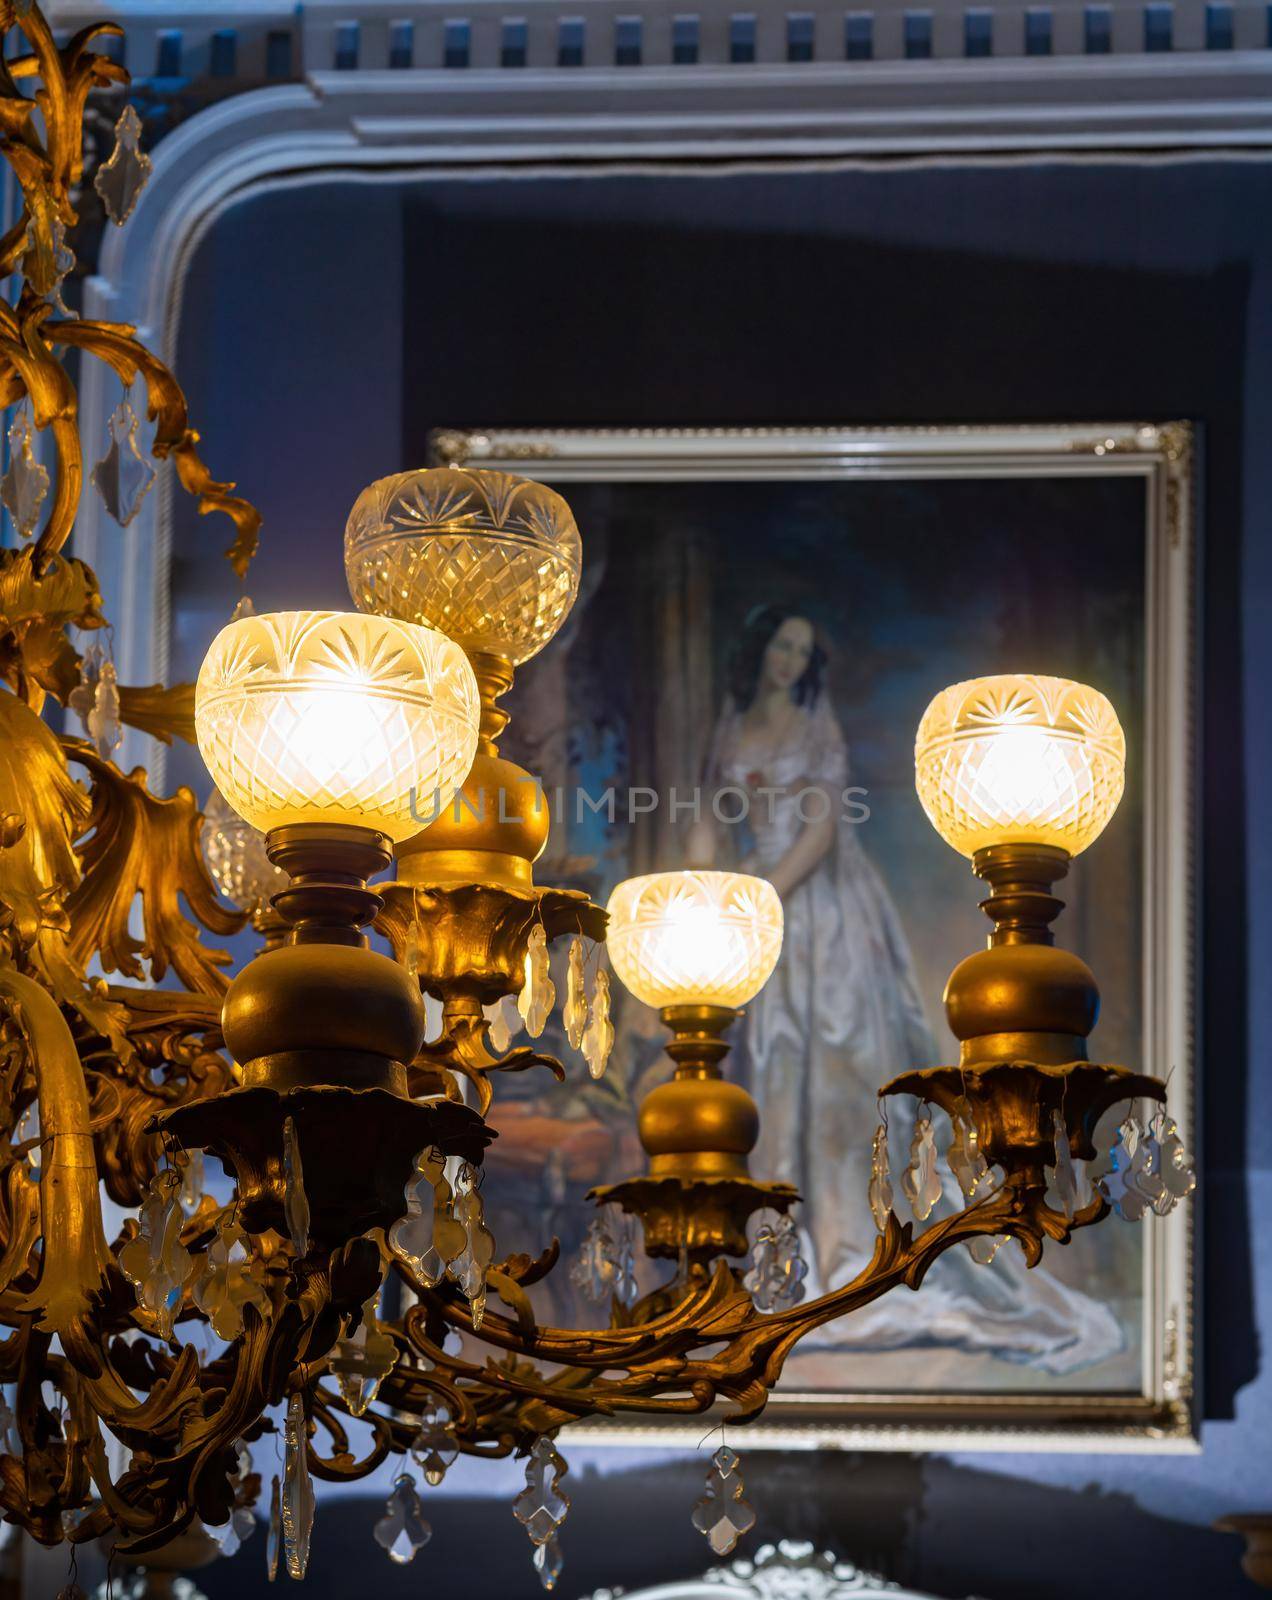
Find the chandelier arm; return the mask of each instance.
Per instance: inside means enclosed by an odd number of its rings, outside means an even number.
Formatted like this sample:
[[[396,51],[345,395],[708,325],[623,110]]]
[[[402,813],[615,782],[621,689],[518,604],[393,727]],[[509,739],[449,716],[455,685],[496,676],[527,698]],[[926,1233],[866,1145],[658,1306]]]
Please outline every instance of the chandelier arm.
[[[412,1345],[445,1369],[458,1389],[461,1382],[532,1405],[556,1408],[554,1427],[573,1417],[619,1410],[702,1412],[723,1395],[740,1407],[733,1420],[745,1423],[760,1414],[792,1348],[809,1332],[902,1286],[917,1290],[931,1264],[948,1249],[985,1235],[1017,1237],[1031,1266],[1040,1260],[1044,1235],[1064,1242],[1074,1229],[1101,1220],[1108,1207],[1098,1199],[1070,1221],[1010,1183],[979,1204],[929,1227],[919,1238],[893,1214],[868,1266],[851,1282],[814,1301],[771,1315],[757,1314],[723,1261],[709,1283],[655,1323],[631,1328],[583,1332],[551,1328],[528,1333],[517,1324],[488,1311],[476,1338],[518,1356],[566,1363],[566,1370],[547,1379],[518,1365],[479,1367],[446,1354],[424,1331],[431,1316],[473,1336],[472,1317],[455,1297],[412,1284],[421,1301],[404,1316],[403,1332]],[[724,1343],[724,1348],[704,1362],[687,1358],[696,1345]],[[597,1368],[627,1367],[627,1377],[589,1382],[589,1375]],[[476,1449],[488,1424],[484,1418],[479,1433],[466,1436],[460,1428],[461,1447]],[[547,1426],[541,1415],[520,1430],[524,1437]],[[388,1379],[385,1390],[407,1400]]]
[[[90,1127],[88,1095],[82,1067],[73,1036],[55,1001],[37,982],[12,968],[0,968],[0,995],[24,1035],[36,1081],[41,1114],[42,1159],[39,1186],[44,1247],[38,1281],[22,1308],[36,1314],[39,1327],[59,1336],[73,1361],[77,1346],[84,1360],[82,1338],[97,1300],[107,1292],[110,1257],[103,1230],[97,1166]]]

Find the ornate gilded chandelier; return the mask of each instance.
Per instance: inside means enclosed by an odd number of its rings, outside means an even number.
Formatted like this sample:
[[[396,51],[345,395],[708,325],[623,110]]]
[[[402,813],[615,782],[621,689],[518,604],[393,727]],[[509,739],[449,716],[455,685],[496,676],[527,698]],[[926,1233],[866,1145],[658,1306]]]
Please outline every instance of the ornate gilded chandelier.
[[[237,614],[212,642],[195,689],[121,687],[101,652],[78,653],[66,631],[105,626],[95,575],[66,551],[83,485],[76,398],[61,352],[91,354],[145,389],[157,458],[174,460],[182,485],[236,525],[228,557],[241,575],[253,554],[259,517],[202,466],[177,382],[124,326],[76,319],[64,306],[87,95],[127,77],[93,42],[119,30],[103,23],[58,47],[37,5],[7,0],[0,21],[28,42],[0,65],[3,153],[22,187],[24,213],[0,244],[0,276],[19,275],[17,301],[0,307],[4,404],[18,408],[0,495],[23,542],[0,553],[0,1065],[5,1076],[0,1128],[0,1494],[4,1515],[46,1545],[110,1535],[122,1555],[160,1551],[197,1520],[229,1551],[265,1510],[269,1567],[304,1576],[315,1506],[312,1478],[355,1479],[408,1454],[433,1484],[459,1455],[526,1457],[526,1487],[515,1504],[546,1588],[560,1573],[565,1463],[554,1440],[572,1420],[630,1412],[756,1418],[800,1337],[898,1287],[916,1289],[939,1254],[964,1246],[982,1263],[1013,1238],[1029,1260],[1107,1215],[1168,1211],[1196,1180],[1165,1111],[1159,1080],[1087,1059],[1099,995],[1088,967],[1052,943],[1056,881],[1103,829],[1121,797],[1125,747],[1114,709],[1098,691],[1054,678],[1015,676],[965,682],[935,697],[917,733],[918,792],[934,826],[988,884],[989,946],[955,968],[944,998],[959,1062],[915,1067],[881,1089],[947,1113],[964,1210],[933,1220],[941,1185],[933,1117],[921,1110],[900,1186],[914,1221],[899,1219],[881,1126],[867,1196],[879,1233],[872,1260],[853,1281],[806,1299],[790,1187],[751,1174],[757,1105],[724,1071],[729,1027],[773,971],[782,943],[782,904],[766,881],[728,872],[666,872],[621,883],[605,912],[582,894],[534,883],[549,820],[534,778],[498,753],[513,670],[549,644],[575,601],[583,549],[569,506],[551,489],[506,474],[449,468],[404,472],[367,488],[348,520],[345,563],[356,611]],[[626,989],[661,1014],[674,1071],[639,1108],[647,1168],[591,1196],[638,1220],[648,1256],[675,1264],[652,1293],[638,1290],[626,1225],[597,1221],[577,1266],[613,1304],[606,1330],[541,1325],[529,1291],[560,1266],[558,1246],[500,1258],[480,1188],[495,1073],[563,1066],[533,1044],[510,1047],[505,1001],[537,1040],[555,1003],[549,947],[569,938],[564,1030],[597,1078],[615,1039],[601,943]],[[122,724],[196,741],[219,788],[205,825],[188,789],[162,799],[111,761]],[[93,482],[124,523],[152,477],[126,400]],[[719,1449],[693,1520],[722,1554],[752,1522],[733,1450]],[[124,223],[148,168],[129,109],[95,185],[112,221]],[[428,1536],[412,1474],[401,1473],[375,1536],[394,1560],[409,1561]],[[203,935],[227,936],[252,919],[263,946],[230,983]],[[1087,1176],[1098,1118],[1128,1101],[1107,1178]],[[252,1443],[279,1431],[284,1466],[267,1493],[252,1465]],[[49,698],[80,713],[90,738],[55,733],[42,715]],[[218,1157],[233,1185],[224,1202],[202,1187],[203,1153]],[[130,1214],[114,1242],[104,1233],[102,1193]],[[441,1031],[426,1040],[425,994],[441,1004]],[[35,435],[52,438],[53,478],[37,456]],[[174,973],[183,988],[140,987]]]

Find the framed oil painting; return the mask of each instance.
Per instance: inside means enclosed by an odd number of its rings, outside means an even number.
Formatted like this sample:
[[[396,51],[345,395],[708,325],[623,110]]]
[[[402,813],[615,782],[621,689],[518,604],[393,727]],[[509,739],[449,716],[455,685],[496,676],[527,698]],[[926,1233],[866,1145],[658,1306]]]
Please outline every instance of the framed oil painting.
[[[582,530],[585,572],[577,605],[553,648],[518,672],[504,750],[542,777],[554,815],[538,881],[585,889],[602,905],[623,877],[690,864],[744,865],[778,885],[787,919],[784,951],[766,992],[739,1024],[728,1067],[757,1097],[763,1126],[752,1174],[795,1183],[812,1295],[859,1271],[875,1244],[867,1190],[878,1086],[903,1069],[955,1060],[940,1001],[947,973],[985,939],[978,881],[928,825],[913,789],[913,733],[929,698],[947,684],[987,673],[1024,670],[1079,679],[1103,689],[1118,709],[1129,743],[1127,793],[1107,832],[1066,878],[1058,936],[1091,963],[1104,1003],[1092,1044],[1095,1057],[1170,1077],[1171,1105],[1189,1138],[1194,1094],[1191,967],[1194,536],[1192,429],[1175,423],[904,430],[451,431],[432,436],[433,458],[528,473],[562,489]],[[900,1290],[802,1342],[754,1435],[784,1445],[1190,1449],[1192,1445],[1193,1207],[1166,1217],[1091,1229],[1029,1271],[1013,1242],[987,1267],[951,1251],[915,1294]],[[600,1084],[574,1069],[565,1088],[515,1078],[496,1097],[493,1195],[513,1195],[492,1222],[502,1248],[539,1250],[546,1224],[576,1256],[589,1218],[586,1190],[642,1168],[633,1108],[667,1069],[657,1016],[620,993],[612,1065]],[[589,1426],[592,1439],[629,1443],[701,1440],[704,1420]],[[563,1271],[539,1316],[595,1326],[606,1320]],[[814,828],[798,797],[814,779],[844,797],[831,826]],[[904,1168],[909,1130],[890,1119],[893,1174]],[[766,695],[795,710],[748,723],[747,709]]]

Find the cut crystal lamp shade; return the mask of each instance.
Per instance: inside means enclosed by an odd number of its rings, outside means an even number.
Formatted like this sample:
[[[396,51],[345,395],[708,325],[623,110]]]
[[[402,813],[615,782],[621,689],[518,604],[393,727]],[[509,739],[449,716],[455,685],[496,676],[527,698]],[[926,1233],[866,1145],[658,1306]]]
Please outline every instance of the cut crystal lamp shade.
[[[350,514],[345,535],[346,576],[358,609],[430,625],[472,652],[497,655],[516,666],[538,653],[555,635],[576,600],[581,567],[581,540],[568,503],[550,488],[515,475],[479,469],[445,467],[410,471],[379,480],[361,493]]]
[[[935,696],[921,720],[916,739],[916,785],[921,802],[936,831],[956,850],[970,858],[980,848],[1006,843],[1052,845],[1076,856],[1100,835],[1119,803],[1124,788],[1125,738],[1112,704],[1098,690],[1061,678],[1027,675],[997,675],[958,683]]]
[[[263,831],[298,823],[345,824],[378,830],[397,844],[422,830],[435,805],[445,809],[466,777],[476,752],[480,707],[476,677],[462,649],[433,630],[387,618],[350,613],[304,611],[263,614],[231,622],[216,637],[204,661],[196,687],[195,721],[200,752],[224,796],[238,814]]]
[[[771,975],[782,949],[783,909],[777,891],[766,880],[738,873],[718,871],[673,871],[628,879],[617,886],[609,899],[607,946],[612,966],[625,986],[640,1000],[655,1008],[685,1004],[709,1004],[738,1008],[754,997]]]
[[[218,789],[214,788],[204,812],[201,839],[204,857],[213,880],[222,895],[241,910],[254,914],[263,911],[273,896],[289,884],[289,875],[269,861],[264,834],[236,813]]]

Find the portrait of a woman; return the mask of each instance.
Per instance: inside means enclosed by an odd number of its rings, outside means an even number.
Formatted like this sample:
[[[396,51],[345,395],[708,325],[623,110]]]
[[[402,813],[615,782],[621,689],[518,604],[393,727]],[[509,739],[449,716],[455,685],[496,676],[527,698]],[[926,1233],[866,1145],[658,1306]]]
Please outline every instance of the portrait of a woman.
[[[801,1206],[811,1294],[824,1292],[849,1280],[867,1261],[877,1238],[867,1199],[877,1088],[897,1071],[943,1059],[929,1031],[901,918],[868,851],[869,798],[853,786],[847,741],[828,690],[828,651],[811,619],[795,610],[765,603],[747,614],[727,667],[727,686],[705,762],[704,792],[743,789],[749,798],[746,828],[718,825],[707,808],[689,838],[690,865],[738,866],[770,880],[782,898],[785,921],[783,951],[774,975],[748,1009],[739,1064],[760,1107],[762,1131],[753,1169],[816,1197],[815,1210]],[[922,1319],[887,1299],[824,1332],[827,1344],[873,1350],[938,1344],[1063,1373],[1088,1367],[1121,1349],[1123,1334],[1111,1309],[1040,1270],[1027,1272],[1021,1252],[1007,1245],[987,1268],[961,1253],[944,1256],[925,1282]],[[899,1182],[913,1128],[893,1114],[890,1143],[898,1208],[904,1208]],[[941,1207],[962,1206],[953,1184]]]

